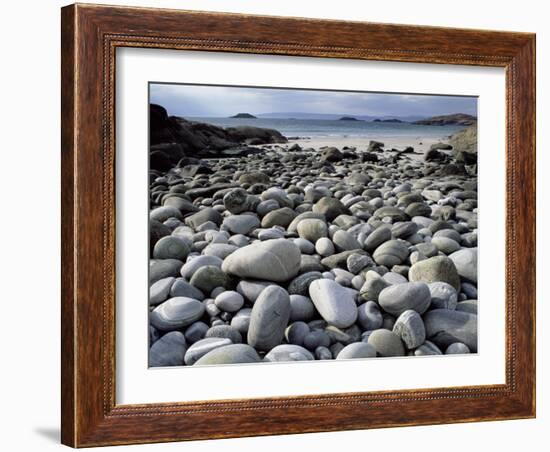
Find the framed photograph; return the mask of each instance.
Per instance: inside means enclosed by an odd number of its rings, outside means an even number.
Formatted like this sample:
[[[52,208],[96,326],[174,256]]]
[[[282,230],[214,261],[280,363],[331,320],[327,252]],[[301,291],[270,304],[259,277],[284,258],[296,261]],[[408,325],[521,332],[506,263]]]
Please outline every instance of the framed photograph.
[[[535,38],[534,34],[76,4],[62,9],[62,443],[78,447],[526,418],[535,417]]]

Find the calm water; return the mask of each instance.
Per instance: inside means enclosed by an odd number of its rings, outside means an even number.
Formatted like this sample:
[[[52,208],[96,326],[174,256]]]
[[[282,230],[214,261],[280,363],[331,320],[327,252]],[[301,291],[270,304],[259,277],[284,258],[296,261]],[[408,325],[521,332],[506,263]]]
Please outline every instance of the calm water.
[[[434,126],[416,125],[408,123],[392,123],[357,121],[302,119],[271,119],[259,118],[255,119],[239,118],[210,118],[188,117],[189,120],[208,123],[223,127],[229,127],[246,125],[276,129],[287,137],[326,137],[343,136],[377,138],[402,136],[407,137],[431,137],[440,138],[450,135],[463,128],[463,126]]]

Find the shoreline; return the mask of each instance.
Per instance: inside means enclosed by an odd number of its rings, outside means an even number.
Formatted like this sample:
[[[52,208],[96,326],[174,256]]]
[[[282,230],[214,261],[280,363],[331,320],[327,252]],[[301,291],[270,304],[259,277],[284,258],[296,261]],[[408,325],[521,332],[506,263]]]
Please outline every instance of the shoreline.
[[[321,152],[323,147],[335,147],[341,150],[348,148],[355,148],[355,152],[367,152],[370,141],[379,141],[384,143],[383,150],[383,154],[388,155],[394,149],[401,151],[408,147],[413,147],[414,153],[405,154],[411,159],[417,161],[422,161],[432,145],[439,143],[443,143],[447,144],[449,141],[449,136],[437,137],[433,137],[389,136],[378,138],[363,136],[321,136],[317,137],[309,137],[299,138],[293,137],[284,144],[269,144],[254,147],[275,150],[287,150],[297,143],[304,151],[311,147],[316,153]]]

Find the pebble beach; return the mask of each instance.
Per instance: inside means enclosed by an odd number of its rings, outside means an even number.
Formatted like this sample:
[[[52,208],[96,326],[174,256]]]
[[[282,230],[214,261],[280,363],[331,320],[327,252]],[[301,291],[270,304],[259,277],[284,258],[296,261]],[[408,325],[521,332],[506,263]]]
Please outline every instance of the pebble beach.
[[[450,144],[414,137],[408,144],[402,136],[398,142],[350,139],[341,142],[298,139],[259,143],[248,137],[243,145],[250,151],[179,157],[178,163],[152,166],[150,176],[149,367],[208,365],[369,358],[477,353],[477,175],[475,163],[452,151]],[[167,152],[165,144],[154,149]]]

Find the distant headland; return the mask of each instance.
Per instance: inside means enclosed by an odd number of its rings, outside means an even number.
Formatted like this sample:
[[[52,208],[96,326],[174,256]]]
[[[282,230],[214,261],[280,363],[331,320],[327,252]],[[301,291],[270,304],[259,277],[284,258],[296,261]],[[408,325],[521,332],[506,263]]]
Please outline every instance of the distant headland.
[[[413,122],[413,124],[422,125],[458,125],[469,126],[477,123],[477,118],[471,115],[462,113],[455,114],[436,116],[425,119],[420,120]]]

